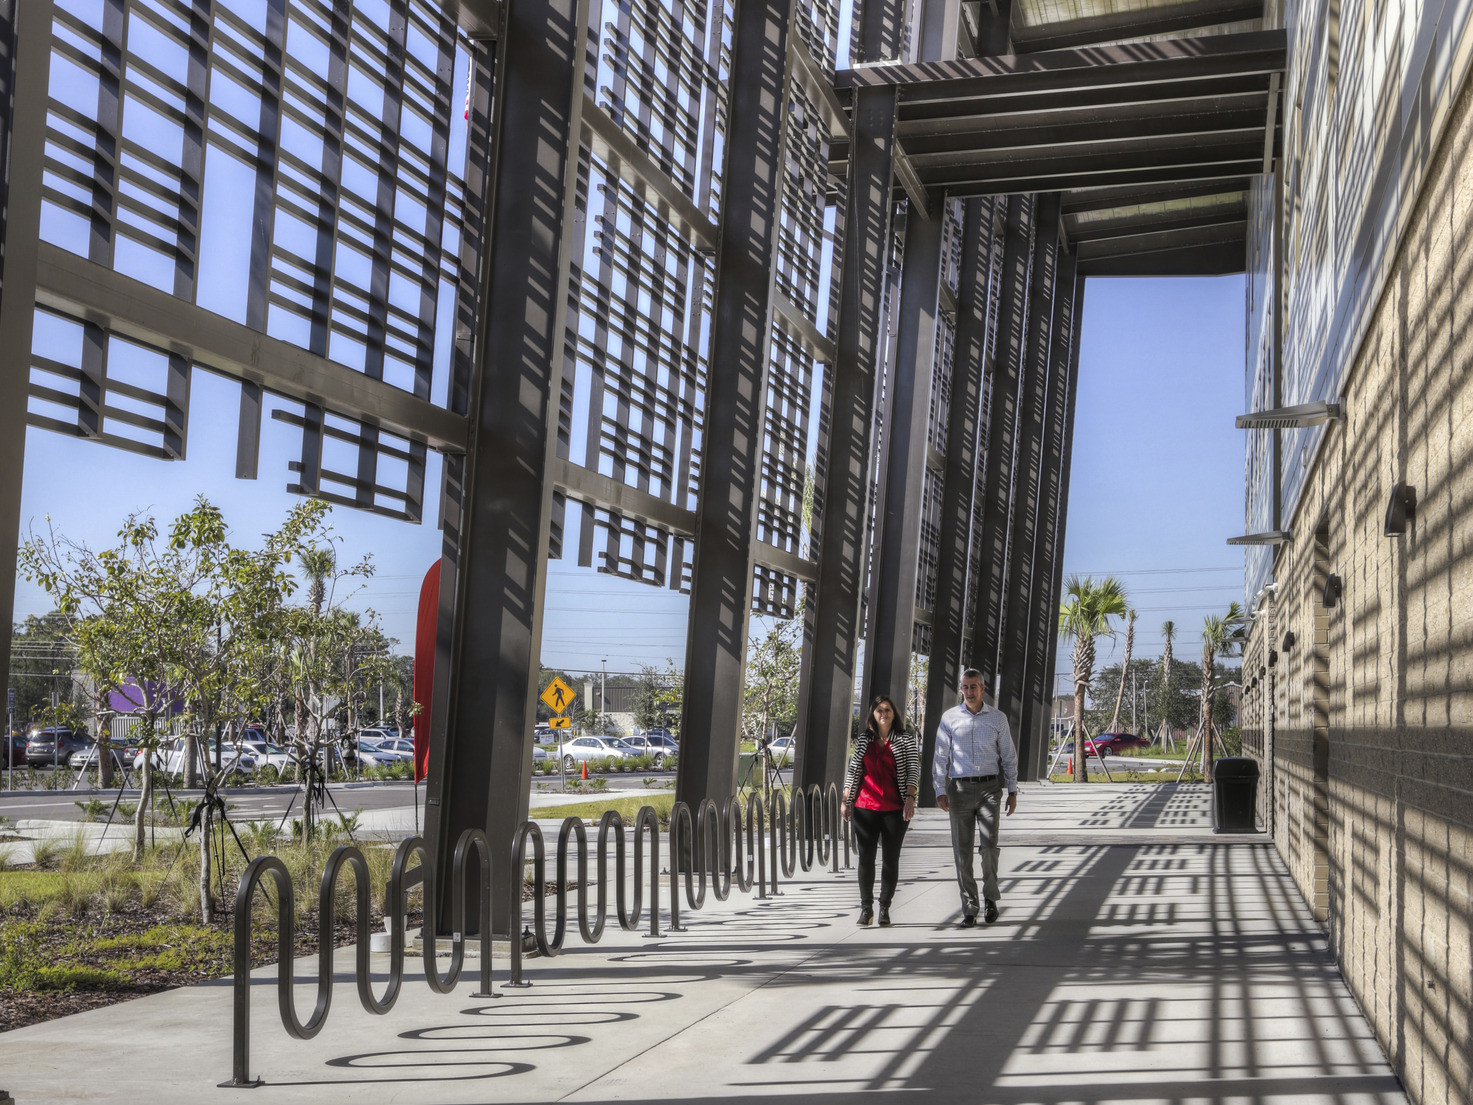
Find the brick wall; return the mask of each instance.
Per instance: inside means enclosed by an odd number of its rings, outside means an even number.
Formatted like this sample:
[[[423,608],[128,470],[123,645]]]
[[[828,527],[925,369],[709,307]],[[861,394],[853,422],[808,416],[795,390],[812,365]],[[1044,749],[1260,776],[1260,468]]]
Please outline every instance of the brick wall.
[[[1473,100],[1465,89],[1450,122],[1366,338],[1348,378],[1345,420],[1330,428],[1276,566],[1277,592],[1254,626],[1245,658],[1245,679],[1259,678],[1244,702],[1245,747],[1264,762],[1263,813],[1272,816],[1274,839],[1301,891],[1323,921],[1347,979],[1416,1103],[1473,1103],[1473,968],[1470,964],[1470,873],[1473,869],[1473,192]],[[1383,521],[1393,482],[1399,477],[1417,489],[1417,517],[1403,538],[1384,537]],[[1340,575],[1344,590],[1336,608],[1323,606],[1325,578]]]

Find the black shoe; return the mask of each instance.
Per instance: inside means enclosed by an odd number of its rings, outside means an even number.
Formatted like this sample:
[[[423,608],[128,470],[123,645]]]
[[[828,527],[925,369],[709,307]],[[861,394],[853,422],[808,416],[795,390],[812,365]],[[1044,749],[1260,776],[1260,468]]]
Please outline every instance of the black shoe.
[[[985,921],[989,925],[997,921],[999,914],[997,903],[988,899],[985,903]]]
[[[888,907],[882,904],[879,909],[878,918],[878,923],[880,927],[888,927],[892,924],[889,914]]]
[[[972,914],[964,914],[959,923],[961,927],[968,928],[976,926],[977,922],[976,916]]]
[[[864,927],[870,926],[874,918],[873,911],[870,906],[863,906],[858,921],[859,926]]]

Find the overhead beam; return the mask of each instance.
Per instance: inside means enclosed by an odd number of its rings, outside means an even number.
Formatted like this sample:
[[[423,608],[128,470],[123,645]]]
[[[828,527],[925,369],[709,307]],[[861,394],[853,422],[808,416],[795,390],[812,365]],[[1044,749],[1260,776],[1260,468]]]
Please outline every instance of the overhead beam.
[[[1217,181],[1240,178],[1257,165],[1255,161],[1225,161],[1220,163],[1157,166],[1135,169],[1102,170],[1089,173],[1054,175],[1037,175],[1005,179],[999,178],[954,182],[946,185],[948,194],[957,197],[1004,194],[1028,194],[1051,191],[1063,192],[1108,185],[1155,185],[1168,184],[1185,179]]]
[[[195,364],[296,401],[313,404],[444,451],[465,452],[469,434],[467,420],[413,394],[197,306],[49,243],[40,243],[34,302],[101,325],[152,347],[182,355]]]
[[[1200,181],[1169,182],[1160,184],[1095,187],[1066,192],[1061,199],[1061,210],[1065,217],[1081,213],[1178,200],[1237,193],[1246,194],[1252,187],[1252,176],[1244,175],[1236,179],[1215,179]]]
[[[441,6],[452,13],[458,26],[472,39],[493,40],[499,36],[505,7],[500,0],[441,0]]]
[[[1231,134],[1220,138],[1213,136],[1186,140],[1178,144],[1120,143],[1113,146],[1084,147],[1038,153],[1032,156],[992,157],[984,152],[962,163],[926,166],[921,176],[929,187],[939,188],[983,182],[1005,184],[1013,181],[1056,177],[1065,179],[1142,171],[1166,172],[1207,166],[1256,164],[1262,147],[1256,135]]]
[[[1141,235],[1184,230],[1244,222],[1247,214],[1246,197],[1238,196],[1228,202],[1213,206],[1170,210],[1158,213],[1138,213],[1094,220],[1076,222],[1071,226],[1070,237],[1073,243],[1100,242],[1137,237]]]
[[[1143,231],[1139,234],[1078,243],[1078,254],[1081,260],[1088,260],[1172,251],[1227,242],[1246,243],[1247,219],[1239,219],[1168,230]]]
[[[954,100],[906,101],[901,104],[899,132],[902,136],[924,132],[929,128],[946,128],[952,121],[965,122],[979,118],[1011,116],[1025,114],[1073,113],[1137,106],[1184,104],[1228,98],[1247,98],[1252,102],[1266,103],[1271,83],[1271,73],[1254,72],[1145,83],[1129,82],[1081,87],[1048,87],[1001,96]]]
[[[1084,19],[1052,21],[1036,27],[1023,26],[1015,20],[1012,30],[1012,41],[1019,52],[1062,49],[1124,39],[1136,39],[1178,31],[1259,20],[1263,15],[1262,0],[1198,0],[1192,3],[1175,3],[1116,12]]]
[[[1134,108],[1112,116],[1104,112],[1066,121],[1034,122],[1035,116],[1009,117],[1007,121],[994,121],[982,116],[977,129],[957,128],[946,134],[933,134],[902,139],[914,164],[923,171],[933,165],[984,154],[991,160],[1012,156],[1025,156],[1028,151],[1074,146],[1094,146],[1149,140],[1188,140],[1240,132],[1261,140],[1263,133],[1263,106],[1256,103],[1246,103],[1223,110],[1187,110],[1172,112]]]
[[[1245,272],[1246,244],[1241,241],[1225,241],[1206,245],[1198,245],[1185,248],[1126,254],[1093,259],[1080,257],[1078,267],[1080,276],[1148,277],[1229,275]]]
[[[857,87],[895,87],[903,104],[981,100],[1032,92],[1178,81],[1190,82],[1225,76],[1282,73],[1287,59],[1287,34],[1281,30],[1176,39],[908,64],[865,64],[836,72],[834,84],[841,95]]]

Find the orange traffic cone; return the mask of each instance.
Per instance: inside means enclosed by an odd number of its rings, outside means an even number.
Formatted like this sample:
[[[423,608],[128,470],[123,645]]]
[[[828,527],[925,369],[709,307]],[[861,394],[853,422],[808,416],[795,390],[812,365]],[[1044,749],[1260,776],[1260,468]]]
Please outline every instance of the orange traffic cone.
[[[582,765],[581,774],[581,779],[586,781],[588,778],[588,770],[587,763],[585,760]]]
[[[1074,774],[1073,758],[1071,755],[1068,760],[1068,764],[1066,774],[1070,775]]]

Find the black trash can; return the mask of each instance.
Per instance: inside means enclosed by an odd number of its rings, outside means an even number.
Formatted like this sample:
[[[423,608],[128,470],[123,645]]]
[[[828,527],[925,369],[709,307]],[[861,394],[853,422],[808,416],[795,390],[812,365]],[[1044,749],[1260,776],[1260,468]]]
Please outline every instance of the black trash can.
[[[1242,757],[1229,757],[1216,760],[1213,767],[1214,827],[1215,833],[1253,833],[1258,831],[1256,823],[1256,794],[1260,772],[1258,763],[1253,759]]]

